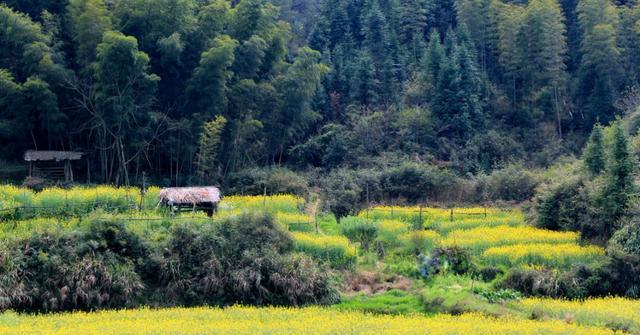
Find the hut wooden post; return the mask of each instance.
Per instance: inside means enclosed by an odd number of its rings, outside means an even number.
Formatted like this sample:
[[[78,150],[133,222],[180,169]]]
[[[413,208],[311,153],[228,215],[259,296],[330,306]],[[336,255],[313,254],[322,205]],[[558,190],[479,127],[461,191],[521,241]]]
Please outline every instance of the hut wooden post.
[[[71,181],[72,178],[69,171],[70,169],[70,162],[69,160],[65,160],[64,163],[64,172],[65,182],[67,182]]]

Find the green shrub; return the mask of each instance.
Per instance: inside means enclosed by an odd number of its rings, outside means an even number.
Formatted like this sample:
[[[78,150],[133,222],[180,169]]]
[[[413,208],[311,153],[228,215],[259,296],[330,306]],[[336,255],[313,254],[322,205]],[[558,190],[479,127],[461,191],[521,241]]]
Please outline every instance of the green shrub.
[[[411,231],[400,236],[398,241],[401,243],[403,252],[407,254],[413,254],[418,255],[422,253],[430,253],[438,244],[441,238],[439,234],[434,231],[428,230],[419,230],[415,231]]]
[[[135,270],[134,264],[130,258],[120,256],[113,250],[87,238],[87,235],[79,232],[35,234],[28,239],[16,242],[13,246],[17,250],[22,250],[21,261],[17,266],[19,273],[24,274],[20,278],[27,294],[25,298],[14,301],[10,308],[20,311],[56,311],[89,310],[104,308],[131,307],[143,293],[144,284]],[[5,289],[0,286],[0,292]]]
[[[567,289],[564,285],[561,272],[555,270],[519,269],[515,269],[508,273],[500,285],[501,288],[506,289],[516,290],[528,296],[533,296],[562,297],[567,295]]]
[[[503,303],[508,301],[520,299],[522,296],[518,291],[507,289],[494,290],[483,288],[474,288],[474,293],[481,296],[491,303]]]
[[[286,168],[252,168],[229,174],[225,179],[224,184],[224,188],[227,194],[262,195],[266,188],[267,194],[291,194],[303,197],[307,197],[309,190],[309,186],[307,180],[302,176]]]
[[[470,255],[466,250],[453,245],[452,247],[437,248],[433,250],[429,256],[425,257],[426,256],[419,257],[419,259],[421,266],[420,270],[423,277],[428,277],[437,274],[448,274],[450,273],[460,275],[470,272],[475,269]]]
[[[384,170],[381,174],[381,180],[382,190],[386,198],[402,198],[409,202],[414,203],[424,201],[426,198],[434,195],[442,189],[450,187],[455,184],[455,176],[447,170],[443,170],[430,165],[421,164],[410,162],[404,162],[401,165]]]
[[[358,211],[361,201],[361,194],[362,190],[356,182],[354,174],[348,170],[344,169],[342,170],[336,170],[329,174],[323,182],[326,195],[326,205],[330,212],[334,214],[336,221],[340,224],[342,218],[346,217],[349,215],[355,215]]]
[[[478,182],[478,192],[482,194],[482,200],[493,200],[516,201],[521,202],[529,199],[533,197],[535,193],[535,189],[538,184],[538,179],[536,175],[520,165],[511,164],[501,169],[493,171],[490,175],[480,178]]]
[[[587,211],[588,201],[585,197],[586,193],[583,191],[585,186],[581,178],[572,177],[558,181],[557,184],[548,185],[536,196],[534,208],[536,213],[535,220],[536,227],[553,230],[580,230]]]
[[[485,267],[483,267],[476,271],[476,275],[477,275],[479,279],[485,282],[490,282],[494,280],[498,277],[504,274],[503,270],[497,267],[489,266]]]
[[[461,161],[457,162],[461,169],[466,172],[474,172],[489,171],[504,163],[519,159],[525,155],[525,151],[521,144],[517,141],[510,137],[508,133],[500,133],[494,130],[490,130],[476,135],[467,142],[464,147],[461,154]]]
[[[212,224],[182,223],[172,228],[165,239],[149,244],[116,216],[101,214],[86,218],[87,225],[76,230],[58,231],[54,230],[35,233],[27,238],[11,240],[0,246],[0,310],[11,309],[18,311],[42,312],[134,307],[139,304],[152,305],[225,305],[238,303],[262,305],[301,305],[313,303],[333,303],[339,298],[332,280],[332,275],[309,258],[293,253],[293,243],[287,231],[282,231],[270,215],[265,213],[245,214],[226,218]]]
[[[16,305],[26,302],[29,297],[25,283],[24,275],[20,270],[20,264],[22,261],[22,254],[16,250],[12,250],[8,245],[0,245],[0,312],[4,311]]]
[[[351,217],[344,220],[341,225],[340,228],[341,233],[352,241],[360,243],[362,247],[365,251],[368,251],[372,242],[375,241],[378,234],[378,229],[377,225],[364,219],[356,217]]]
[[[618,248],[624,252],[640,256],[640,219],[635,216],[629,218],[623,223],[623,227],[617,231],[609,242],[612,248]]]
[[[161,289],[170,302],[188,305],[208,304],[223,305],[239,303],[261,305],[302,305],[312,303],[330,303],[336,301],[338,297],[328,272],[324,271],[308,258],[290,253],[293,249],[293,242],[288,233],[281,230],[269,214],[244,214],[237,217],[228,217],[217,225],[196,227],[185,225],[179,226],[165,247],[165,252],[160,270],[162,281]]]

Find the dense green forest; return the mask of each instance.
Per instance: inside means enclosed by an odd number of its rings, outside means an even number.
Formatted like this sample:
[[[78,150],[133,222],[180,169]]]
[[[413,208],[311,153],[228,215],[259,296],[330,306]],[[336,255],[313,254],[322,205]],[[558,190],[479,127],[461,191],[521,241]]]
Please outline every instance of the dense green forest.
[[[0,10],[0,156],[6,169],[20,163],[24,150],[75,150],[89,153],[93,182],[131,184],[140,181],[143,172],[162,183],[178,185],[241,179],[258,174],[260,168],[282,167],[324,175],[342,169],[387,169],[410,163],[451,175],[463,176],[487,174],[516,162],[530,168],[549,167],[561,156],[579,155],[595,123],[607,124],[637,107],[640,97],[637,87],[640,76],[640,8],[634,0],[541,0],[521,1],[487,0],[234,0],[2,0]]]

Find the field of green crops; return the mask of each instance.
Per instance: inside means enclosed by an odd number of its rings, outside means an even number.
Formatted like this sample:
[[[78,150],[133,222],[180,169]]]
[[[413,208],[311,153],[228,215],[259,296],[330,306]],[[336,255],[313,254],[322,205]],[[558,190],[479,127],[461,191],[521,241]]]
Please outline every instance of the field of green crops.
[[[576,264],[592,264],[601,260],[605,252],[601,247],[583,244],[578,233],[551,231],[525,225],[524,215],[518,209],[472,208],[372,207],[338,222],[329,214],[305,212],[305,200],[291,195],[257,196],[228,196],[223,199],[216,214],[211,218],[200,212],[189,212],[173,215],[157,205],[158,188],[151,188],[143,195],[136,189],[106,187],[61,189],[50,189],[37,193],[12,186],[0,186],[0,243],[5,244],[39,234],[88,230],[90,222],[106,218],[124,222],[129,230],[150,243],[163,243],[175,228],[184,225],[216,225],[225,218],[237,216],[245,212],[269,212],[280,227],[290,232],[295,252],[306,254],[321,264],[341,282],[342,298],[338,305],[300,309],[237,307],[225,309],[145,309],[127,311],[52,315],[29,315],[6,311],[0,315],[0,334],[114,334],[289,333],[381,333],[486,334],[640,334],[639,301],[618,298],[590,299],[583,301],[526,298],[517,293],[497,289],[494,281],[482,281],[472,275],[457,273],[454,264],[441,265],[437,274],[424,272],[424,259],[436,249],[459,248],[469,254],[476,268],[491,267],[503,272],[516,268],[563,269]],[[0,273],[0,301],[4,293]],[[237,320],[252,320],[250,328],[246,323]],[[453,318],[449,313],[462,314]]]

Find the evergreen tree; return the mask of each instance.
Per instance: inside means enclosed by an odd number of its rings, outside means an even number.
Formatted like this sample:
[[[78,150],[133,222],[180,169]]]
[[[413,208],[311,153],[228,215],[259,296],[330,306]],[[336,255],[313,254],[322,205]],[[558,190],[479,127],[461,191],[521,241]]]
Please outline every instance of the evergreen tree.
[[[466,46],[458,43],[454,31],[449,31],[448,35],[445,40],[445,44],[448,54],[441,64],[432,104],[433,117],[437,120],[440,136],[445,135],[459,142],[465,141],[473,136],[473,132],[483,125],[482,121],[479,86],[480,80],[475,62]]]
[[[376,104],[380,101],[378,94],[381,85],[377,78],[375,65],[369,53],[364,51],[358,56],[355,74],[352,80],[350,87],[352,91],[352,95],[351,99],[361,105],[366,106],[372,106]]]
[[[608,159],[607,166],[602,193],[599,200],[601,213],[602,227],[602,236],[608,239],[619,226],[619,221],[627,211],[632,194],[634,192],[633,167],[632,157],[629,152],[628,141],[621,124],[617,122],[613,125],[610,142],[608,145]]]
[[[441,37],[437,30],[433,29],[429,37],[429,43],[425,52],[425,54],[422,58],[421,85],[427,100],[436,85],[441,65],[445,57],[445,52],[441,42]]]
[[[583,153],[583,159],[588,170],[592,175],[598,175],[605,170],[605,160],[604,145],[603,130],[601,125],[596,124],[590,136],[586,146]]]

